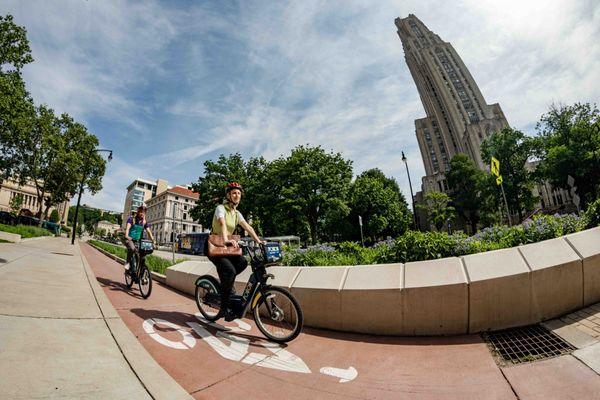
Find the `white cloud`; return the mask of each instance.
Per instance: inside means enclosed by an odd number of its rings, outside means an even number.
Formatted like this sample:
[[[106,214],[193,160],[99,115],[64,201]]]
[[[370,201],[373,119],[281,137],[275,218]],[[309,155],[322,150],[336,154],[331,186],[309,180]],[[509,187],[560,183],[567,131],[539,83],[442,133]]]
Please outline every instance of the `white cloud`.
[[[405,151],[411,169],[413,189],[418,191],[424,170],[414,131],[414,120],[425,116],[394,27],[394,19],[413,13],[444,40],[451,42],[473,75],[488,103],[500,103],[510,123],[518,128],[530,127],[552,102],[598,101],[600,70],[600,4],[596,1],[465,1],[456,3],[435,1],[382,1],[375,3],[317,0],[305,2],[242,2],[238,4],[197,3],[178,10],[158,2],[8,2],[6,7],[28,28],[36,62],[26,68],[26,79],[35,99],[90,123],[92,129],[98,116],[115,123],[104,122],[95,132],[106,143],[126,153],[120,162],[109,164],[102,193],[89,200],[97,205],[122,203],[126,185],[140,175],[182,182],[197,178],[203,160],[217,153],[239,152],[246,156],[264,155],[268,160],[287,153],[296,145],[308,143],[339,151],[354,161],[355,174],[374,166],[397,178],[406,195],[409,186],[399,152]],[[131,140],[141,136],[145,138],[144,156],[137,161],[129,160]],[[183,168],[196,164],[194,172]]]

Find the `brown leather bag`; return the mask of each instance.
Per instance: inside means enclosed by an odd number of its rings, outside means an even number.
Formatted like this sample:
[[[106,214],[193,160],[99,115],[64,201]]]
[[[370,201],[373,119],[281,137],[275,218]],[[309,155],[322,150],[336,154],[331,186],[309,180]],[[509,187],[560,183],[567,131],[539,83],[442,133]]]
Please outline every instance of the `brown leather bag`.
[[[207,243],[207,252],[209,257],[219,257],[238,256],[242,256],[242,247],[225,246],[224,241],[222,235],[215,234],[211,234],[208,238]],[[239,241],[241,236],[237,235],[229,235],[227,240],[232,240]]]

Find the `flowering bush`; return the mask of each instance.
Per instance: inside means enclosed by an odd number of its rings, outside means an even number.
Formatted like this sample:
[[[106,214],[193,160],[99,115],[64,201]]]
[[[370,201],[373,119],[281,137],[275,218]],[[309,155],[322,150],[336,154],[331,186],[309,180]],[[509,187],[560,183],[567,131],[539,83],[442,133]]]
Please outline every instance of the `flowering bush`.
[[[584,216],[586,225],[589,229],[600,225],[600,199],[597,200],[590,204],[585,212]]]
[[[516,226],[496,226],[483,229],[473,236],[469,237],[462,233],[456,233],[451,235],[441,232],[429,232],[409,231],[397,238],[378,242],[372,247],[364,248],[353,242],[345,242],[335,245],[328,244],[312,246],[306,249],[291,249],[284,252],[284,265],[295,265],[304,266],[317,265],[321,266],[344,265],[361,265],[377,263],[389,263],[418,261],[471,254],[541,241],[576,232],[585,228],[586,219],[572,215],[539,215]]]

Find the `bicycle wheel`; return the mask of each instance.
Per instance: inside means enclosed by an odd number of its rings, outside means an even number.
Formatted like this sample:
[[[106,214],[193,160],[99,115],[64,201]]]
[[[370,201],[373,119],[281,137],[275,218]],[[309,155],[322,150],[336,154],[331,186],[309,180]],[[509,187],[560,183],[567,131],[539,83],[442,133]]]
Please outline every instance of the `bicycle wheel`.
[[[152,276],[148,268],[144,265],[143,265],[139,275],[139,282],[138,282],[141,295],[145,299],[149,297],[151,293],[152,289]]]
[[[218,319],[218,314],[220,310],[220,284],[215,278],[206,276],[200,279],[196,282],[195,297],[198,308],[203,317],[210,321],[214,321]]]
[[[125,278],[126,287],[129,289],[133,286],[134,281],[130,271],[126,271],[124,272]]]
[[[302,329],[303,323],[303,316],[302,311],[298,302],[291,293],[284,289],[276,287],[268,287],[258,293],[262,294],[255,308],[253,309],[254,319],[258,328],[267,338],[280,343],[291,341],[298,336]]]

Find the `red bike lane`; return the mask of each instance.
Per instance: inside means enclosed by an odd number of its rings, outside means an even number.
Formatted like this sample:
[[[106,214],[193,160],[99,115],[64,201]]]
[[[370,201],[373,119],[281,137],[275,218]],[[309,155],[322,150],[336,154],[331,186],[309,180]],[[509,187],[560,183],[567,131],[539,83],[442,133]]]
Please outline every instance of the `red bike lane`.
[[[122,266],[83,242],[81,248],[98,281],[121,318],[155,360],[186,390],[194,397],[200,399],[217,399],[283,397],[287,399],[340,399],[345,398],[368,399],[482,399],[515,399],[513,390],[493,360],[485,344],[478,335],[412,338],[374,336],[305,328],[298,338],[284,346],[268,342],[256,328],[253,320],[247,319],[211,324],[201,320],[193,298],[155,282],[151,296],[145,301],[140,295],[136,284],[130,291],[125,288]]]

